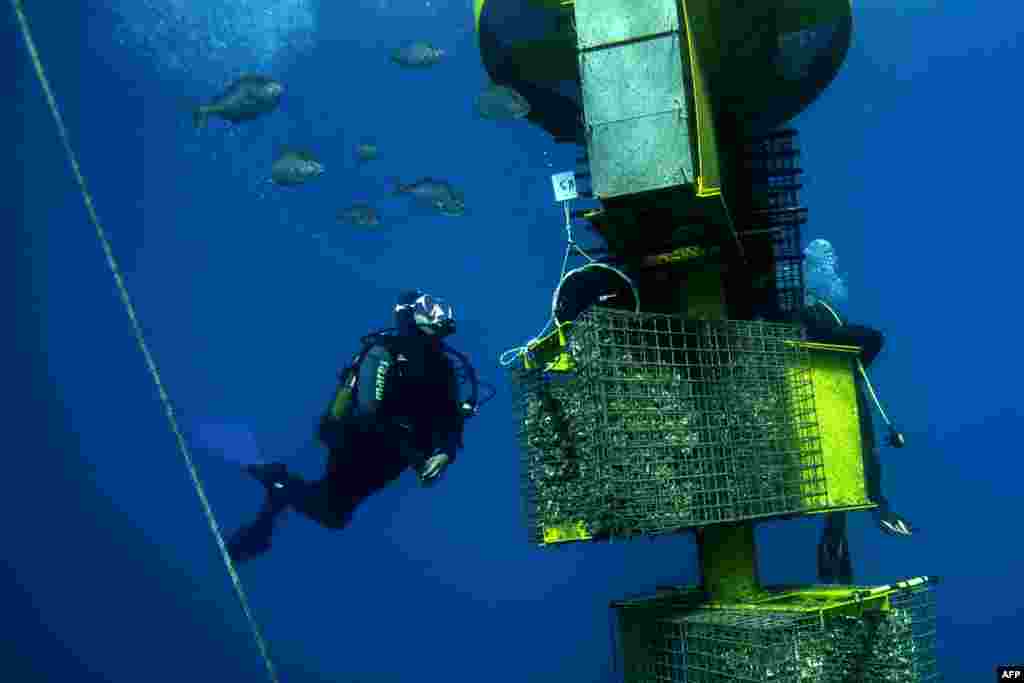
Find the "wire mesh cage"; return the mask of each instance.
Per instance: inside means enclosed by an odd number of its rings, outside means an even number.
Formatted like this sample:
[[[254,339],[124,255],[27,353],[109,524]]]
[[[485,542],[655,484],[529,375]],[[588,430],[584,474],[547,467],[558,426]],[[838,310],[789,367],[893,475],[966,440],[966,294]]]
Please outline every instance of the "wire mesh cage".
[[[760,603],[729,606],[710,605],[694,606],[679,602],[674,615],[668,614],[664,600],[633,601],[618,610],[626,683],[725,683],[730,681],[796,683],[915,683],[940,680],[936,664],[933,589],[927,580],[922,578],[874,589],[787,589],[787,599],[772,597]]]
[[[767,294],[773,294],[772,307],[780,314],[792,313],[802,307],[804,298],[803,256],[800,248],[801,228],[807,221],[807,209],[800,204],[799,192],[801,184],[800,152],[795,129],[786,129],[745,141],[743,158],[744,174],[750,185],[750,208],[738,216],[740,239],[755,262],[774,263],[773,286]]]
[[[512,374],[522,459],[522,483],[531,543],[545,543],[669,533],[708,524],[798,513],[822,507],[826,494],[808,353],[797,343],[803,332],[799,326],[747,321],[703,321],[659,314],[635,313],[595,307],[576,320],[566,347],[574,370],[564,373],[517,369]]]

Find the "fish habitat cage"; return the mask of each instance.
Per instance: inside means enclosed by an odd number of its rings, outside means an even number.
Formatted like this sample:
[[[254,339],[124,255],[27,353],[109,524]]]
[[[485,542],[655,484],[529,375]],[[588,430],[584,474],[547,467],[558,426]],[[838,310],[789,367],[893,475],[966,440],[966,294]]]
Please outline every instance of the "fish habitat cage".
[[[724,683],[732,681],[794,683],[915,683],[940,680],[936,660],[934,597],[934,577],[918,577],[886,586],[872,587],[833,586],[768,588],[749,600],[731,604],[706,601],[706,595],[698,588],[664,589],[654,596],[612,603],[618,622],[619,646],[625,683]]]
[[[840,510],[867,509],[875,506],[867,499],[853,373],[856,348],[831,347],[805,342],[801,326],[764,322],[697,319],[594,307],[531,348],[522,366],[511,370],[522,463],[522,487],[530,542],[540,545],[671,533],[712,524]]]
[[[804,304],[803,254],[801,248],[801,226],[807,223],[808,211],[801,203],[799,192],[802,187],[798,131],[788,128],[748,139],[744,143],[740,186],[745,187],[745,193],[734,203],[739,240],[759,290],[766,296],[757,297],[759,308],[773,316],[784,316],[798,311]]]

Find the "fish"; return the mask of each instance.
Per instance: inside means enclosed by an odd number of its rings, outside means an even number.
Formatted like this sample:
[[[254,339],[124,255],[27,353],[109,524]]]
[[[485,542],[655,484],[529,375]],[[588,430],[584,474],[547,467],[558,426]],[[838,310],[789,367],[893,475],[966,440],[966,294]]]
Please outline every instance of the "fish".
[[[454,197],[456,198],[435,201],[432,205],[441,215],[449,217],[457,217],[465,215],[465,203],[461,197]]]
[[[509,87],[490,83],[478,96],[476,100],[476,110],[480,117],[489,120],[503,120],[520,119],[526,117],[531,111],[530,104],[520,93]]]
[[[438,64],[446,55],[445,51],[424,41],[412,41],[404,44],[392,51],[390,58],[392,62],[404,67],[419,68],[432,66]]]
[[[275,110],[279,104],[285,88],[281,83],[269,77],[256,74],[245,74],[228,86],[226,90],[208,104],[200,106],[193,111],[193,120],[196,128],[202,128],[207,124],[209,117],[215,116],[235,124],[256,119]]]
[[[376,209],[368,204],[362,203],[357,203],[339,212],[337,216],[339,221],[362,227],[373,228],[379,227],[381,224],[380,216]]]
[[[363,142],[356,145],[355,154],[357,162],[361,164],[378,158],[378,149],[375,144],[367,142]]]
[[[322,175],[325,169],[323,165],[312,153],[302,150],[284,149],[272,165],[271,172],[271,181],[277,185],[286,186],[294,186],[303,184],[312,179]]]
[[[443,215],[450,216],[462,216],[465,212],[465,204],[463,195],[452,187],[447,181],[438,180],[427,177],[407,185],[396,181],[395,195],[408,195],[417,201],[436,210]]]

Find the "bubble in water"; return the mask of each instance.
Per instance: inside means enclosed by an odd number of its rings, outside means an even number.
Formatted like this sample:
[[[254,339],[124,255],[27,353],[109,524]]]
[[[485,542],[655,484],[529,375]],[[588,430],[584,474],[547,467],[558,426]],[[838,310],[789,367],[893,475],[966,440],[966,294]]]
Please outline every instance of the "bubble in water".
[[[834,248],[828,240],[818,238],[812,241],[804,251],[805,256],[808,262],[813,262],[814,264],[833,269],[836,264],[836,257]]]
[[[115,38],[119,43],[153,59],[164,72],[200,82],[209,87],[221,87],[244,71],[277,72],[283,65],[312,50],[316,28],[314,0],[120,0],[114,4],[122,22],[115,28]]]
[[[804,275],[806,291],[806,304],[811,305],[820,300],[832,303],[838,303],[846,300],[848,295],[847,286],[842,276],[837,272],[838,263],[834,248],[829,241],[822,239],[814,239],[804,251]]]

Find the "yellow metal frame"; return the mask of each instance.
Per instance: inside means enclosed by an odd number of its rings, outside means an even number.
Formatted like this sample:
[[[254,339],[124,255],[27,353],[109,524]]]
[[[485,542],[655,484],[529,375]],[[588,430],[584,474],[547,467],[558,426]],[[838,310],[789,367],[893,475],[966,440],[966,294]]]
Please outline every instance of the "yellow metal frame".
[[[482,12],[483,6],[487,0],[474,0],[473,5],[474,18],[475,32],[479,33],[479,27],[480,19]]]
[[[794,340],[788,343],[810,351],[810,385],[794,373],[790,380],[790,399],[796,405],[813,399],[820,440],[804,441],[802,456],[808,459],[821,458],[822,470],[809,469],[805,503],[809,509],[803,514],[807,515],[876,509],[877,505],[869,499],[865,474],[855,380],[856,362],[859,347],[806,342]],[[534,345],[542,351],[540,363],[547,362],[546,370],[567,372],[573,369],[572,360],[564,350],[565,340],[564,331],[566,324]],[[544,544],[554,544],[592,539],[592,535],[581,520],[544,527]],[[815,478],[824,475],[826,495],[822,497]],[[698,305],[691,313],[698,316],[701,311]],[[714,310],[705,310],[705,314],[712,315]]]
[[[702,258],[706,253],[702,247],[698,246],[684,246],[671,251],[650,256],[645,259],[644,265],[649,266],[657,266],[696,260]]]
[[[544,526],[543,537],[544,544],[555,544],[576,541],[589,540],[593,537],[582,520],[575,522],[570,522],[558,525]]]
[[[700,198],[721,196],[721,184],[717,144],[715,136],[713,111],[710,96],[706,88],[701,56],[697,49],[687,0],[680,0],[680,8],[684,21],[689,57],[697,133],[696,138],[698,165],[698,175],[696,185],[696,195]]]
[[[568,339],[567,335],[572,325],[569,321],[557,325],[555,330],[547,335],[529,343],[523,357],[524,367],[529,370],[540,368],[545,372],[570,372],[575,369],[575,362],[570,354],[566,350]]]
[[[528,370],[541,369],[545,372],[569,373],[575,369],[575,362],[567,351],[568,333],[572,326],[570,322],[556,324],[556,329],[547,335],[531,342],[523,356],[524,367]],[[543,544],[550,545],[577,541],[589,540],[593,537],[583,521],[577,521],[545,526],[543,530]]]
[[[699,605],[700,609],[718,609],[821,614],[843,614],[857,616],[866,611],[889,611],[892,607],[891,597],[909,589],[934,582],[931,577],[921,576],[886,585],[873,587],[855,586],[810,586],[779,591],[775,590],[764,591],[761,596],[741,603],[710,602]]]
[[[810,351],[811,396],[797,394],[808,389],[795,374],[791,376],[791,399],[796,403],[813,399],[820,441],[807,440],[803,442],[804,458],[814,458],[820,449],[827,494],[824,500],[808,500],[809,514],[870,509],[877,507],[868,497],[863,458],[863,447],[855,382],[856,360],[861,349],[857,347],[797,341],[790,344]],[[818,476],[812,469],[808,476]]]

